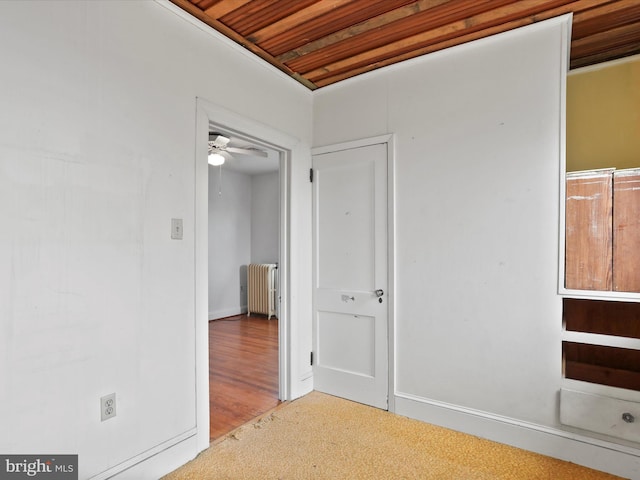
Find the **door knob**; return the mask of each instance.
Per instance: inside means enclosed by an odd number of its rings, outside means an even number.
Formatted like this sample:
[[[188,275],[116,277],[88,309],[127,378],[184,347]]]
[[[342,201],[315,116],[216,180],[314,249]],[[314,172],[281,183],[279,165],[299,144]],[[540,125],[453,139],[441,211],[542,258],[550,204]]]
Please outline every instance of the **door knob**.
[[[382,297],[384,295],[384,291],[382,289],[379,289],[375,290],[375,295],[378,297]]]

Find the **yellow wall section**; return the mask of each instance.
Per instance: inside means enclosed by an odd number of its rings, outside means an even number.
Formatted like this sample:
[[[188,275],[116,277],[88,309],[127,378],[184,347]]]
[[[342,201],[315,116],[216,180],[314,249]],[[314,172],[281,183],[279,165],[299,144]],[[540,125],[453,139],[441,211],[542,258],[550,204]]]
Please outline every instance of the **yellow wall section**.
[[[636,167],[640,167],[640,56],[634,56],[625,61],[617,62],[597,68],[587,68],[570,73],[567,80],[567,171],[612,167],[619,169]]]

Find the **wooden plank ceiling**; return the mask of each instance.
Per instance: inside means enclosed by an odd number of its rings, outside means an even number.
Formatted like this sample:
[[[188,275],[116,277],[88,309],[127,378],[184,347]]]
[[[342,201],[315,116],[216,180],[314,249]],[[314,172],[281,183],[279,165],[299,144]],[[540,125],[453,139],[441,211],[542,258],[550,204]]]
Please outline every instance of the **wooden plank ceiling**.
[[[170,0],[178,6],[310,88],[315,89],[391,64],[456,45],[571,12],[574,14],[571,47],[571,69],[640,53],[640,0],[370,0]]]

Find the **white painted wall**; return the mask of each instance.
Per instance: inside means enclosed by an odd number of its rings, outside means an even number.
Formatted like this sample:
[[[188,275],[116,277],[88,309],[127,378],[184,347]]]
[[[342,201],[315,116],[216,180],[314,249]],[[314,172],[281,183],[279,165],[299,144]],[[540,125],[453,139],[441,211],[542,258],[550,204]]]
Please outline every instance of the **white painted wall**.
[[[251,231],[252,217],[252,181],[249,175],[238,173],[223,169],[221,177],[219,167],[209,166],[209,319],[221,318],[246,312],[246,266],[251,262],[252,238]]]
[[[395,197],[395,387],[392,398],[396,412],[634,478],[639,477],[638,451],[565,431],[558,419],[558,399],[561,382],[561,300],[557,294],[559,194],[562,136],[562,91],[565,80],[567,19],[547,22],[454,48],[314,92],[314,145],[320,146],[389,133],[396,134]]]
[[[247,264],[252,263],[277,263],[279,259],[279,172],[256,175],[250,175],[222,169],[222,177],[218,167],[209,166],[209,285],[209,319],[216,319],[247,312]]]
[[[279,230],[280,226],[279,217],[279,172],[252,176],[251,219],[251,263],[277,263],[279,259]]]
[[[291,194],[297,205],[290,210],[292,264],[305,273],[310,270],[309,234],[310,189],[305,175],[295,175],[310,168],[311,92],[204,28],[195,27],[166,2],[91,1],[0,1],[0,57],[3,63],[0,96],[0,280],[0,451],[4,453],[79,453],[81,478],[104,478],[157,454],[151,460],[121,474],[121,478],[157,478],[196,454],[195,328],[207,319],[194,316],[194,249],[196,98],[202,98],[298,139],[291,174]],[[309,275],[296,272],[291,303],[298,322],[310,322]],[[290,329],[306,352],[291,351],[294,371],[303,371],[308,360],[309,331],[302,326]],[[99,397],[116,391],[118,412],[116,418],[100,423]],[[184,240],[170,239],[170,218],[184,219]],[[297,395],[304,391],[298,374],[291,378]]]

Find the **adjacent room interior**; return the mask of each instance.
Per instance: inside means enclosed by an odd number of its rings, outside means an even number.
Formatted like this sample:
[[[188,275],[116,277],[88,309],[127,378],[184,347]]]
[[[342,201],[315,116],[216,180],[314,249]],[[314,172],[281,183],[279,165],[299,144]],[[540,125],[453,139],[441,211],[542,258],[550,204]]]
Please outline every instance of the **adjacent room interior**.
[[[278,269],[280,249],[280,153],[212,126],[209,138],[208,166],[209,258],[209,324],[211,441],[216,440],[246,422],[278,405],[279,401],[279,362],[278,335],[279,311]]]

